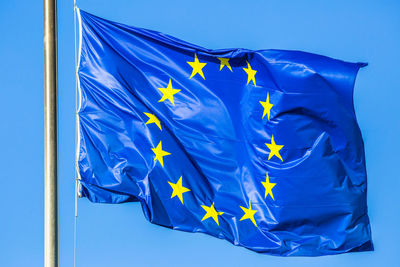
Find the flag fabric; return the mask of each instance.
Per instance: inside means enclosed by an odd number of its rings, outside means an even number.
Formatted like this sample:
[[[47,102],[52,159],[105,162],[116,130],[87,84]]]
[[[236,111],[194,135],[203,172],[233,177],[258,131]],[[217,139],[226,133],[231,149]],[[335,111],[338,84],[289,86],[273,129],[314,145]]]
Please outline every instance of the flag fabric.
[[[318,55],[298,51],[231,49],[212,50],[188,43],[161,33],[108,21],[80,10],[80,41],[78,75],[80,92],[77,118],[78,132],[77,166],[80,182],[80,193],[91,201],[105,203],[140,202],[146,219],[153,223],[178,230],[205,233],[258,252],[283,256],[314,256],[373,250],[366,200],[367,185],[365,159],[362,136],[356,120],[353,104],[353,88],[358,70],[367,64],[346,62]]]

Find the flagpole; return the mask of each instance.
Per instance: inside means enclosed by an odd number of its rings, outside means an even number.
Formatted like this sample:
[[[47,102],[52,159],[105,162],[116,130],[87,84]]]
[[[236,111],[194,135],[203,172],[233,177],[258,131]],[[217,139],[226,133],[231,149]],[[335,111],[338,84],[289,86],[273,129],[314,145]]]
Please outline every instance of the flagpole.
[[[45,205],[45,256],[44,262],[46,267],[58,267],[58,172],[57,159],[58,153],[57,148],[58,144],[57,135],[57,58],[56,5],[56,0],[44,0],[44,84],[45,90],[44,94],[45,132],[45,193],[44,197]]]

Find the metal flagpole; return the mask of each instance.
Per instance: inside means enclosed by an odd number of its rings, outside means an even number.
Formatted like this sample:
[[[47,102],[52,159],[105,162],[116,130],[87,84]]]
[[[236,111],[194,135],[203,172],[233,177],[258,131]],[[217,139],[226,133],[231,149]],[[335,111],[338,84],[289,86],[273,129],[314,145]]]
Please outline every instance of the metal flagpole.
[[[58,172],[57,159],[58,155],[57,146],[58,148],[57,131],[57,52],[56,11],[56,0],[44,0],[44,75],[45,97],[44,102],[45,124],[45,192],[44,200],[45,204],[45,267],[58,267]]]

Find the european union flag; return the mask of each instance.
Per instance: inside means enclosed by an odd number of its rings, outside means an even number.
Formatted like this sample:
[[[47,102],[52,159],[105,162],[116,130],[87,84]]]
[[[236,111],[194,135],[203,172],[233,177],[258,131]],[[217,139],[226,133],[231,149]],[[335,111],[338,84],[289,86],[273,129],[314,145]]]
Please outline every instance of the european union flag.
[[[258,252],[284,256],[301,255],[312,256],[373,250],[366,200],[366,172],[363,142],[353,107],[353,87],[358,70],[367,64],[345,62],[322,56],[298,51],[233,49],[211,50],[185,42],[164,34],[108,21],[80,11],[80,55],[78,72],[80,92],[77,163],[82,195],[94,202],[111,203],[139,201],[148,220],[153,223],[182,231],[206,233]]]

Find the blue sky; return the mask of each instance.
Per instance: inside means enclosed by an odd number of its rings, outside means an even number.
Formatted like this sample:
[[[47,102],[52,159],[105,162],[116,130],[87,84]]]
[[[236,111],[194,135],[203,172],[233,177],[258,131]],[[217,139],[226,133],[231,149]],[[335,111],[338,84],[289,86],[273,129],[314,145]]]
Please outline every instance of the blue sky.
[[[210,1],[178,1],[78,0],[78,7],[105,18],[136,26],[157,30],[196,44],[210,48],[243,47],[253,49],[272,48],[302,50],[354,62],[368,62],[369,66],[359,72],[355,90],[355,108],[365,142],[368,177],[368,205],[376,251],[314,258],[283,258],[257,254],[224,241],[204,235],[174,231],[147,223],[138,204],[104,205],[91,203],[86,199],[79,199],[78,238],[78,266],[292,266],[400,266],[398,242],[400,235],[400,205],[397,197],[400,186],[398,167],[400,144],[400,69],[398,65],[400,61],[400,1]],[[0,112],[2,149],[0,155],[1,168],[0,183],[1,189],[0,214],[0,266],[43,266],[43,165],[43,9],[41,1],[3,0],[0,10],[0,55],[1,99]],[[59,174],[60,266],[73,266],[74,182],[75,102],[73,0],[58,2],[59,130]]]

